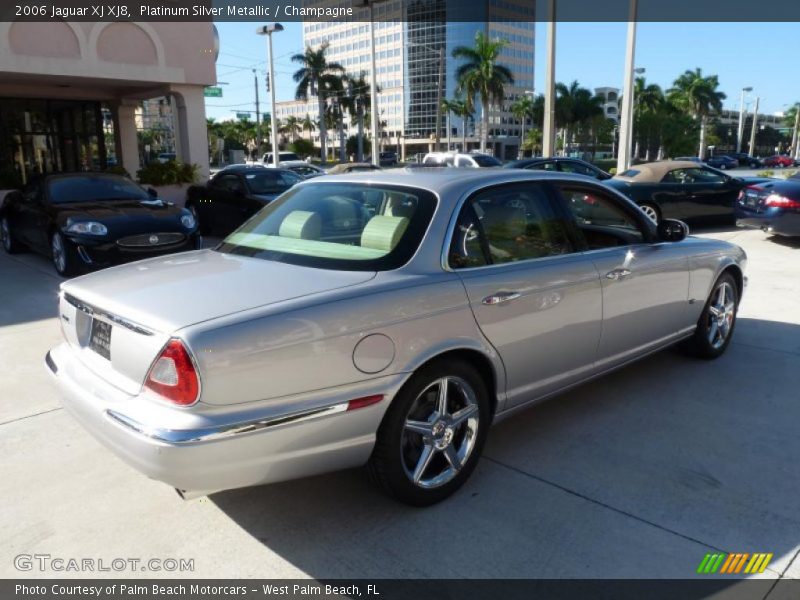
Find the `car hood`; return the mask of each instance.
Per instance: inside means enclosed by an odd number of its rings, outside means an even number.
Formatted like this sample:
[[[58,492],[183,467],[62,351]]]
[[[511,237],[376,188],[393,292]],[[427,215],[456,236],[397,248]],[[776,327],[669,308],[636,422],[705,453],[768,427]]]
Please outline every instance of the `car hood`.
[[[156,199],[132,200],[116,200],[85,202],[79,202],[51,205],[55,208],[57,224],[64,229],[69,221],[96,221],[106,225],[112,238],[121,235],[162,231],[184,231],[180,224],[182,209],[172,204]]]
[[[293,265],[255,258],[227,254],[212,250],[200,250],[145,260],[115,267],[73,279],[62,284],[62,291],[92,306],[157,331],[169,333],[190,325],[247,310],[363,283],[374,278],[375,272],[335,271]]]
[[[270,202],[274,200],[281,195],[280,194],[284,192],[272,194],[254,194],[252,197],[265,202]]]

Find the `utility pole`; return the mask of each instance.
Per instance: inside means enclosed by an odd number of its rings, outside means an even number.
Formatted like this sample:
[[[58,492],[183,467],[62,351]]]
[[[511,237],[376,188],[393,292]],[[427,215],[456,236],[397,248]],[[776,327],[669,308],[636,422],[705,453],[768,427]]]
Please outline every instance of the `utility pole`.
[[[620,121],[620,134],[617,163],[617,173],[620,174],[629,168],[631,155],[633,119],[634,68],[636,36],[637,0],[630,0],[630,13],[628,27],[623,94]]]
[[[260,111],[259,90],[257,73],[256,69],[251,69],[254,75],[255,95],[256,121],[256,161],[261,159],[261,124]]]
[[[372,145],[371,152],[372,164],[376,166],[380,165],[378,132],[379,124],[379,115],[377,95],[377,83],[376,78],[377,74],[375,44],[374,0],[365,0],[369,2],[370,31],[370,54],[371,60],[370,79],[371,111],[372,112],[371,125]]]
[[[800,104],[796,104],[795,107],[796,113],[795,117],[795,121],[792,140],[792,147],[791,154],[795,159],[800,158],[800,147],[798,147],[798,136],[800,128]]]
[[[279,158],[277,138],[277,120],[275,112],[275,89],[272,40],[273,32],[279,32],[284,30],[283,26],[279,23],[272,23],[272,24],[257,28],[257,34],[262,35],[266,35],[268,39],[268,61],[269,67],[268,78],[271,97],[271,132],[272,160],[273,166],[277,168],[279,164]]]
[[[753,114],[753,119],[749,150],[751,156],[755,156],[755,147],[756,135],[758,123],[758,114],[759,102],[760,98],[757,96],[755,103]]]
[[[440,151],[441,124],[444,78],[444,47],[439,48],[439,66],[437,92],[437,102],[435,126],[435,150]]]
[[[751,87],[745,87],[741,89],[740,108],[737,139],[737,153],[741,153],[742,144],[744,133],[744,109],[745,93],[752,91],[754,89]]]
[[[555,156],[555,60],[556,38],[556,0],[549,0],[550,19],[547,30],[547,50],[545,80],[545,98],[543,132],[543,153],[545,157]]]

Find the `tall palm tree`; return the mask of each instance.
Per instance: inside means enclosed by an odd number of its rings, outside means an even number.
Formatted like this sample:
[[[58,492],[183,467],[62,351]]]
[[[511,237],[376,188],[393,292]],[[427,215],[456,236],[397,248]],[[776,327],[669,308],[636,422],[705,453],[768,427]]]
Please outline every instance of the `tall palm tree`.
[[[320,138],[321,150],[320,148],[321,161],[324,165],[327,156],[326,137],[327,130],[324,116],[326,99],[340,77],[345,71],[344,67],[338,63],[327,61],[328,42],[321,45],[317,50],[307,47],[304,53],[292,55],[291,60],[301,66],[293,75],[293,79],[297,83],[296,100],[308,100],[309,95],[317,95]]]
[[[568,150],[569,144],[574,141],[576,131],[582,134],[584,140],[591,129],[591,123],[594,118],[603,114],[603,98],[593,94],[589,89],[582,87],[576,79],[568,86],[562,83],[556,83],[556,123],[563,131],[564,149]]]
[[[687,70],[673,82],[673,87],[667,91],[669,99],[674,105],[687,111],[700,122],[700,138],[698,155],[701,159],[705,158],[708,116],[722,110],[722,102],[726,97],[725,93],[718,91],[719,83],[717,75],[703,76],[701,68],[697,68],[693,71]]]
[[[364,127],[365,115],[371,108],[371,90],[364,71],[360,71],[357,76],[351,76],[346,79],[347,94],[349,99],[348,107],[351,115],[356,118],[358,128],[357,137],[357,162],[363,162],[364,148],[363,144],[364,136]],[[379,85],[376,93],[381,92]]]
[[[292,143],[296,141],[297,134],[301,132],[301,123],[299,119],[293,115],[289,115],[284,121],[281,128],[281,134],[289,135]]]
[[[660,86],[653,84],[647,84],[644,77],[636,77],[634,84],[634,104],[633,108],[634,118],[635,147],[634,156],[640,159],[640,148],[642,140],[646,140],[646,161],[650,161],[650,151],[652,130],[658,127],[658,121],[665,98],[663,91]]]
[[[459,96],[452,99],[443,99],[441,105],[441,109],[444,113],[447,124],[447,140],[448,150],[450,150],[450,143],[451,129],[449,124],[450,122],[449,118],[452,113],[459,116],[463,109],[463,104],[464,102]]]
[[[511,106],[511,110],[514,116],[521,121],[520,143],[518,153],[518,159],[522,159],[524,154],[523,146],[524,146],[526,124],[528,119],[533,117],[534,100],[531,96],[524,94],[515,101]]]
[[[502,104],[505,97],[505,86],[515,83],[510,68],[496,62],[503,48],[508,44],[507,40],[499,39],[491,39],[480,31],[475,34],[475,42],[473,47],[459,46],[453,49],[451,57],[466,61],[457,67],[455,73],[457,84],[457,91],[465,94],[465,100],[471,111],[474,111],[474,99],[476,95],[480,98],[482,128],[480,150],[486,152],[489,130],[489,113],[491,104]]]

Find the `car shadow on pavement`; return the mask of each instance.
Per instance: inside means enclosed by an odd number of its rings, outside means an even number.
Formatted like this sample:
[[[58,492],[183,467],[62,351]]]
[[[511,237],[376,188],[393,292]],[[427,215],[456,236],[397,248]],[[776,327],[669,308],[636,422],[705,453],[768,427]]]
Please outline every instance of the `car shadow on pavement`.
[[[56,317],[58,308],[57,301],[58,287],[63,278],[59,277],[46,259],[32,254],[22,254],[11,257],[0,252],[0,328]]]
[[[786,570],[800,547],[800,518],[796,509],[800,483],[797,473],[800,372],[800,324],[741,318],[729,352],[715,362],[693,359],[670,349],[520,413],[492,428],[480,465],[460,492],[445,502],[426,509],[414,509],[389,500],[373,487],[362,470],[353,470],[291,482],[214,494],[210,500],[248,533],[301,572],[312,577],[619,578],[691,578],[706,552],[769,552],[775,554],[766,575],[774,578]]]
[[[800,249],[800,236],[794,237],[789,237],[778,235],[774,235],[769,237],[769,241],[791,249]]]

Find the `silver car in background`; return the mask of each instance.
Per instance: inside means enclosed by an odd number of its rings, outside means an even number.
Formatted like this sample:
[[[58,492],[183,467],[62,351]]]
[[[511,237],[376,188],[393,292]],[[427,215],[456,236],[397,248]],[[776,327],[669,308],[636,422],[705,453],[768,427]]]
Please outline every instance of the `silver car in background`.
[[[708,359],[721,355],[730,342],[744,285],[745,254],[739,247],[725,242],[689,237],[685,224],[667,219],[655,226],[629,199],[589,178],[560,173],[472,170],[374,172],[316,178],[293,187],[214,248],[143,261],[70,280],[62,284],[59,312],[66,340],[45,358],[63,393],[65,407],[108,448],[149,476],[174,486],[186,496],[284,480],[365,464],[377,483],[399,500],[424,506],[445,499],[462,485],[476,466],[491,422],[680,341],[689,352]]]

